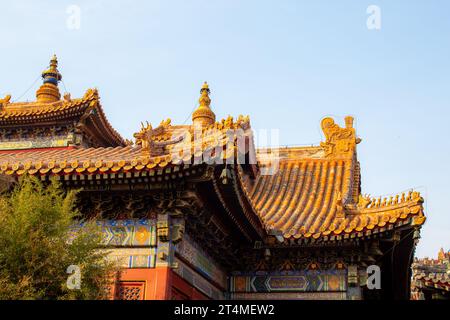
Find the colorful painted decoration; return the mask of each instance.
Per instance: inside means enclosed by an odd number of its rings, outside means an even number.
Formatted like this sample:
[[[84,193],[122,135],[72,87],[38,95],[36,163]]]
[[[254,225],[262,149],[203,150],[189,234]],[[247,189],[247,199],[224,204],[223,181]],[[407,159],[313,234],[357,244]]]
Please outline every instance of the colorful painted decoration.
[[[346,283],[346,270],[309,270],[303,271],[294,272],[290,275],[261,275],[255,276],[235,276],[231,278],[231,292],[266,292],[289,291],[311,292],[330,291],[345,291],[347,286]]]

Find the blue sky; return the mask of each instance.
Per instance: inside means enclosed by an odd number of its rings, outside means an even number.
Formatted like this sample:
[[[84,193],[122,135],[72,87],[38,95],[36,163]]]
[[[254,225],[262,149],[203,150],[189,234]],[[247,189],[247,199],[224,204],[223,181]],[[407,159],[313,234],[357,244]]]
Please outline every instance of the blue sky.
[[[175,123],[184,123],[196,105],[202,81],[208,80],[212,93],[212,106],[219,119],[230,115],[249,114],[254,129],[280,129],[280,144],[318,144],[323,138],[320,128],[320,119],[331,114],[343,125],[343,116],[354,115],[358,135],[363,139],[357,150],[361,164],[363,192],[375,196],[396,193],[415,187],[424,194],[427,219],[417,251],[417,256],[435,256],[441,246],[450,250],[450,199],[450,171],[447,166],[450,153],[450,18],[450,3],[446,1],[323,1],[236,1],[232,0],[186,1],[31,1],[16,0],[1,3],[0,36],[0,95],[12,94],[12,99],[32,100],[41,81],[35,82],[54,52],[58,55],[65,87],[75,97],[80,97],[88,87],[97,87],[110,122],[124,136],[130,139],[143,119],[155,124],[168,117]],[[366,9],[369,5],[378,5],[381,11],[381,30],[368,30]],[[80,29],[67,28],[67,7],[74,4],[80,7]]]

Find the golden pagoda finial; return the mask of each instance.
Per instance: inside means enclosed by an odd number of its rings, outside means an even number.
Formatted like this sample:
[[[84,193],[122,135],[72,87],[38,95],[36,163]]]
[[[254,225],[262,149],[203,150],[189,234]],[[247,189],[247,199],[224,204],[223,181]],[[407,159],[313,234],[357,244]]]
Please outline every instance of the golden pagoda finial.
[[[214,112],[210,109],[211,100],[209,96],[210,90],[207,82],[205,81],[200,91],[201,95],[199,99],[199,107],[193,112],[192,119],[194,125],[206,126],[214,123],[216,118]]]
[[[53,102],[59,101],[61,97],[58,87],[58,82],[62,80],[62,77],[57,68],[58,62],[56,55],[54,54],[50,61],[49,68],[42,72],[43,83],[41,87],[37,90],[36,95],[38,102],[48,103]]]
[[[200,106],[211,108],[210,107],[211,100],[209,96],[210,92],[210,91],[209,87],[206,81],[205,81],[200,91],[201,95],[199,99],[199,102]]]
[[[56,54],[54,54],[51,59],[50,61],[50,65],[54,71],[55,69],[56,71],[57,65],[58,63]]]
[[[441,247],[438,253],[438,260],[444,260],[445,256],[445,253],[443,247]]]

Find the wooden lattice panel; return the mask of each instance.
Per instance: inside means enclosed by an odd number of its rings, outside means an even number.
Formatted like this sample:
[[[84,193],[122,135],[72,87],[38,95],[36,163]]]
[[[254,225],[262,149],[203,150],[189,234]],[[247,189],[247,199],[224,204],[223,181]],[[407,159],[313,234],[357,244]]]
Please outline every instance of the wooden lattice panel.
[[[144,298],[144,290],[145,290],[144,286],[145,282],[120,282],[117,287],[116,299],[119,300],[143,300]]]

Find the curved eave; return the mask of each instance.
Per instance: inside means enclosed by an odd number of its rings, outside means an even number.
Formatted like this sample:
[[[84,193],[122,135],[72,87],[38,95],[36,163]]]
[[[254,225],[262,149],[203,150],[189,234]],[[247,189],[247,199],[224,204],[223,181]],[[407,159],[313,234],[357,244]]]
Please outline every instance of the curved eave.
[[[76,103],[68,105],[61,104],[52,106],[45,109],[36,109],[14,110],[2,111],[0,114],[0,126],[13,126],[22,125],[37,124],[60,121],[70,120],[81,117],[86,111],[89,105],[88,103]]]
[[[417,192],[412,192],[407,196],[398,196],[382,202],[363,201],[359,204],[355,203],[355,192],[358,199],[359,177],[359,167],[356,157],[341,159],[323,157],[319,154],[315,158],[308,154],[304,157],[298,158],[296,153],[292,157],[280,160],[278,170],[273,174],[264,176],[260,174],[256,179],[250,179],[240,170],[242,188],[253,209],[264,225],[268,234],[278,238],[280,242],[290,243],[323,242],[362,238],[395,230],[408,228],[422,225],[425,221],[422,204],[423,200]],[[320,153],[320,148],[310,149],[308,153]]]
[[[40,175],[55,174],[60,175],[83,174],[98,174],[146,170],[153,169],[163,169],[170,166],[175,166],[194,167],[205,164],[204,162],[196,163],[195,158],[197,156],[194,151],[190,157],[185,159],[174,159],[172,154],[167,154],[155,156],[151,156],[150,152],[141,148],[141,146],[118,146],[116,147],[98,147],[84,148],[78,147],[35,149],[0,152],[0,173],[8,175],[19,176],[25,174]],[[213,162],[219,161],[224,162],[229,162],[231,157],[236,153],[235,147],[231,150],[227,150],[227,143],[222,141],[218,146],[224,151],[213,155],[210,160]]]
[[[80,123],[90,121],[88,125],[83,128],[88,133],[104,147],[126,146],[125,141],[115,129],[111,125],[107,119],[99,100],[98,94],[96,90],[88,90],[84,98],[67,101],[60,101],[53,103],[39,103],[35,102],[27,103],[18,103],[7,105],[0,113],[0,125],[5,127],[25,125],[44,125],[50,123],[58,123],[73,122]]]
[[[431,274],[420,274],[413,276],[413,280],[416,284],[420,283],[419,287],[426,288],[430,288],[442,290],[446,291],[450,291],[450,276],[446,274],[437,274],[433,273]]]
[[[91,119],[93,128],[89,128],[95,138],[103,142],[103,146],[110,146],[114,147],[119,146],[126,146],[125,140],[121,136],[112,126],[107,119],[99,100],[95,100],[95,107],[98,113],[93,113],[89,110],[88,118]]]
[[[412,227],[419,227],[425,223],[426,219],[422,207],[423,200],[420,196],[399,205],[386,206],[382,208],[355,210],[350,213],[347,212],[345,218],[339,219],[330,225],[328,229],[326,230],[313,233],[309,232],[293,234],[285,233],[282,236],[288,241],[294,241],[298,240],[301,242],[305,240],[320,241],[330,241],[363,238],[377,234],[379,235],[385,232],[390,232],[399,229],[404,229]]]
[[[215,194],[221,205],[227,213],[233,222],[245,237],[252,243],[255,241],[262,240],[266,234],[262,224],[258,217],[254,213],[246,202],[245,196],[241,190],[238,176],[235,170],[229,168],[229,175],[230,173],[229,181],[224,185],[218,175],[219,175],[220,169],[212,179],[212,186]],[[238,165],[234,165],[235,168]]]
[[[145,170],[157,168],[166,168],[170,163],[170,156],[149,157],[144,155],[139,147],[133,147],[129,146],[121,147],[95,148],[73,148],[37,150],[15,153],[17,152],[0,153],[0,173],[17,176],[25,174],[38,175],[56,174],[60,175],[83,174],[97,174]]]
[[[422,213],[405,218],[399,218],[394,221],[396,222],[385,222],[383,221],[376,225],[371,225],[356,229],[343,229],[330,231],[330,230],[313,234],[309,233],[291,236],[289,235],[283,235],[286,242],[290,243],[294,242],[299,244],[303,243],[337,241],[342,241],[356,239],[361,239],[373,236],[375,235],[382,236],[383,233],[390,232],[397,230],[402,230],[410,228],[414,226],[420,226],[425,222],[425,218]]]
[[[355,210],[346,210],[345,217],[340,219],[336,219],[327,229],[316,232],[302,232],[294,234],[287,233],[283,233],[283,236],[287,242],[292,241],[301,243],[311,241],[316,242],[337,241],[369,237],[375,235],[381,236],[384,232],[391,232],[397,230],[402,230],[413,227],[419,227],[425,223],[426,219],[423,210],[423,200],[419,195],[417,198],[408,200],[403,203],[379,208]],[[273,232],[271,229],[268,233]]]

